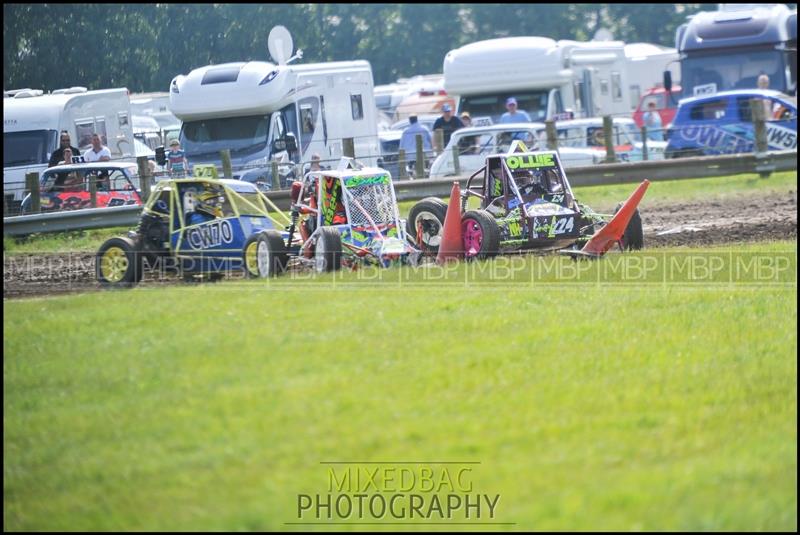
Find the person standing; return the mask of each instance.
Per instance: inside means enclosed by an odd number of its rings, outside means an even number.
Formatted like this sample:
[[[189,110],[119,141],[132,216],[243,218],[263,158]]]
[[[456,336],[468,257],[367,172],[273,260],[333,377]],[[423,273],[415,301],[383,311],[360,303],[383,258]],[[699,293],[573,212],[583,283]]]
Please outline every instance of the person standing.
[[[523,110],[518,110],[517,106],[518,106],[516,99],[513,97],[509,97],[506,102],[506,106],[507,112],[502,115],[499,121],[500,124],[518,123],[527,122],[532,122],[532,121],[528,113]]]
[[[173,139],[170,144],[170,150],[167,154],[167,169],[171,177],[184,177],[188,169],[188,161],[183,150],[181,150],[180,143],[177,139]]]
[[[460,119],[452,114],[452,106],[448,103],[445,103],[442,107],[443,115],[436,119],[433,125],[433,130],[441,129],[443,130],[444,146],[447,146],[451,137],[452,133],[456,130],[464,127],[464,125]]]
[[[416,115],[409,116],[409,126],[403,132],[399,145],[399,149],[405,149],[406,157],[412,165],[416,160],[416,135],[422,135],[423,145],[423,151],[427,152],[432,149],[431,133],[428,129],[419,123]]]
[[[91,140],[92,147],[83,154],[85,162],[111,161],[111,153],[108,147],[104,146],[98,133],[93,133]]]
[[[663,141],[663,137],[662,122],[660,114],[656,108],[656,101],[650,101],[648,105],[648,109],[643,116],[643,121],[647,129],[647,139],[654,141]]]
[[[66,130],[62,130],[60,136],[60,147],[52,153],[48,163],[48,167],[52,167],[59,164],[60,162],[64,160],[64,150],[69,149],[72,156],[81,156],[79,149],[71,146],[70,134]],[[72,163],[71,157],[67,163]]]

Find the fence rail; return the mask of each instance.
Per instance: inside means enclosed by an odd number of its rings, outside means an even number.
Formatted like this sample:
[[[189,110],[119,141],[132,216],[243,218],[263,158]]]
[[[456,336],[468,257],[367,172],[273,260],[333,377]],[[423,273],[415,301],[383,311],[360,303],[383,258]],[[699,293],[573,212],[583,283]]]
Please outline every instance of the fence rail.
[[[591,186],[640,182],[645,179],[653,181],[674,180],[754,173],[766,176],[770,173],[797,169],[797,151],[777,151],[761,154],[743,154],[696,157],[673,160],[661,160],[619,164],[600,164],[568,169],[567,175],[572,186]],[[124,206],[108,208],[87,209],[11,217],[4,218],[4,235],[22,235],[40,232],[51,232],[124,226],[134,226],[138,221],[142,206]],[[440,179],[398,180],[394,182],[397,198],[401,201],[421,199],[430,196],[443,197],[449,195],[453,181],[457,180],[464,185],[469,176],[459,176]],[[267,193],[268,197],[282,209],[288,209],[290,204],[290,190],[280,190]]]

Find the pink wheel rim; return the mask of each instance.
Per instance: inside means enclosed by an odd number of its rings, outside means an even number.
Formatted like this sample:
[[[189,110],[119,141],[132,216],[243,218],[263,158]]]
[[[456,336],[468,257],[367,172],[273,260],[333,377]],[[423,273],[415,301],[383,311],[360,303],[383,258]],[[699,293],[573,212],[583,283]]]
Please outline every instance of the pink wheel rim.
[[[481,248],[482,240],[483,236],[481,228],[477,221],[470,219],[468,219],[462,222],[462,233],[465,256],[467,258],[477,256]]]

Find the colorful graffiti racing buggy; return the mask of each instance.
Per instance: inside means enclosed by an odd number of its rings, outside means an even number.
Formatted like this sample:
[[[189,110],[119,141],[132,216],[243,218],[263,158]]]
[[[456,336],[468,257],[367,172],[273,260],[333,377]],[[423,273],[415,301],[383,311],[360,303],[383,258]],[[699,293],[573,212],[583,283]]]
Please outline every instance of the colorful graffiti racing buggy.
[[[488,156],[484,167],[469,177],[461,199],[461,233],[465,258],[486,258],[500,253],[521,250],[558,250],[571,255],[601,256],[616,243],[622,248],[639,249],[643,247],[643,229],[637,206],[650,182],[644,181],[627,202],[619,204],[614,215],[599,214],[576,200],[563,169],[557,151],[530,152],[521,141],[514,141],[508,153]],[[409,213],[408,232],[427,252],[436,253],[441,243],[447,205],[438,198],[426,198],[414,205]],[[479,209],[465,210],[470,196],[480,200]],[[479,180],[481,184],[472,185]]]
[[[342,265],[353,266],[362,263],[386,267],[403,263],[416,264],[421,253],[408,243],[404,222],[400,220],[391,175],[385,169],[366,167],[354,159],[342,158],[336,170],[313,171],[306,174],[303,181],[294,183],[292,189],[292,233],[297,226],[301,236],[301,244],[297,252],[299,258],[312,261],[317,271],[331,271],[339,269]]]
[[[138,228],[124,237],[111,238],[100,247],[96,259],[96,276],[101,285],[108,287],[132,286],[141,280],[145,266],[159,266],[182,273],[186,280],[200,275],[213,279],[222,277],[225,272],[243,269],[250,277],[266,277],[283,270],[289,260],[284,244],[290,234],[283,229],[290,221],[252,184],[237,180],[219,180],[208,178],[162,180],[157,183],[143,209]],[[285,222],[279,221],[267,211],[268,204]]]

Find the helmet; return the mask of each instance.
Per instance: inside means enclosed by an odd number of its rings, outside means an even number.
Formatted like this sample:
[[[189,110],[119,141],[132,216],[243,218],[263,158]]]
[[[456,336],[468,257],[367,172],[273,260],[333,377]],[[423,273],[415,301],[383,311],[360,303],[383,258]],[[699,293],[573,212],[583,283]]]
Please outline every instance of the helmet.
[[[222,206],[225,200],[222,192],[215,188],[209,188],[200,193],[195,196],[195,211],[204,213],[214,217],[223,217]]]
[[[533,184],[535,180],[533,172],[530,170],[525,169],[521,170],[517,170],[513,172],[513,177],[517,185],[517,186],[521,188],[530,184]]]

